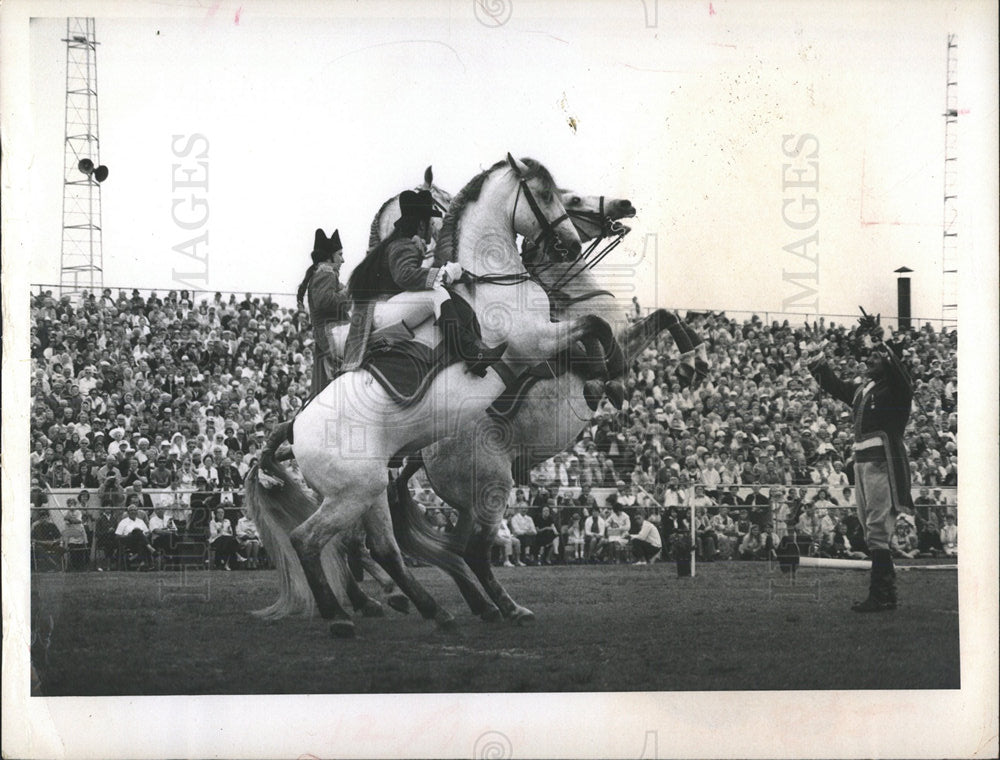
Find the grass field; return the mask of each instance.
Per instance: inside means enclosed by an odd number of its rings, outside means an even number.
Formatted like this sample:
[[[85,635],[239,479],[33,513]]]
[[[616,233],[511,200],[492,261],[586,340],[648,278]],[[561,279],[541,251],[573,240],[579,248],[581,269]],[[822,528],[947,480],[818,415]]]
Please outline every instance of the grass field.
[[[33,580],[40,607],[56,618],[41,692],[48,695],[103,695],[305,693],[822,689],[920,689],[960,687],[957,572],[899,572],[900,609],[892,613],[862,616],[849,611],[851,601],[863,597],[868,578],[864,571],[801,569],[796,586],[763,563],[717,563],[700,566],[697,578],[678,579],[672,565],[535,567],[497,570],[513,597],[536,612],[537,622],[524,626],[484,623],[467,613],[453,584],[433,569],[414,570],[427,589],[459,617],[459,631],[445,634],[415,614],[402,616],[387,608],[385,619],[359,619],[357,640],[333,640],[321,618],[261,622],[248,613],[274,599],[278,581],[274,571],[241,572],[37,574]],[[371,581],[364,581],[371,594],[379,596]]]

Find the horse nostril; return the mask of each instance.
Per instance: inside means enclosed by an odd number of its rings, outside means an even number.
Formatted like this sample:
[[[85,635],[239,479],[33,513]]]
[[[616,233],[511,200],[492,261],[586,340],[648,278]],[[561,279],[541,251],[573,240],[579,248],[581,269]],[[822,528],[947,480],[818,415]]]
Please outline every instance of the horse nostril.
[[[575,261],[579,256],[582,250],[580,241],[574,241],[563,245],[566,251],[566,259],[569,261]]]

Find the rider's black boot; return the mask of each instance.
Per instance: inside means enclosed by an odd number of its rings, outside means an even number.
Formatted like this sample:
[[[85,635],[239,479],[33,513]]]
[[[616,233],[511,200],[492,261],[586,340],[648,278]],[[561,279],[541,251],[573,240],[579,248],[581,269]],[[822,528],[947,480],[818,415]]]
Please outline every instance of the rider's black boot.
[[[453,303],[449,300],[442,303],[438,323],[444,333],[444,342],[449,355],[463,359],[466,363],[469,372],[480,377],[485,376],[487,369],[501,358],[508,345],[505,341],[492,349],[475,336],[471,328],[459,316]]]

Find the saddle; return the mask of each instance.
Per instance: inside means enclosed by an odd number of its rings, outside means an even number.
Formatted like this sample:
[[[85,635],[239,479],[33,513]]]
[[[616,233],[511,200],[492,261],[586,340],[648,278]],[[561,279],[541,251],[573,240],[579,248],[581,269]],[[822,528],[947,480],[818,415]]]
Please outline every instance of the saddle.
[[[355,368],[346,363],[340,374],[354,368],[364,369],[372,375],[396,404],[403,408],[416,404],[423,398],[434,379],[441,370],[460,361],[459,357],[450,355],[441,340],[434,349],[413,340],[413,333],[405,324],[399,323],[365,335],[363,353]],[[481,330],[474,310],[460,295],[453,293],[451,297],[459,316],[477,336],[481,338]],[[366,310],[369,324],[374,304],[370,304]],[[364,329],[363,325],[358,325],[359,331]],[[349,336],[348,345],[352,342]]]

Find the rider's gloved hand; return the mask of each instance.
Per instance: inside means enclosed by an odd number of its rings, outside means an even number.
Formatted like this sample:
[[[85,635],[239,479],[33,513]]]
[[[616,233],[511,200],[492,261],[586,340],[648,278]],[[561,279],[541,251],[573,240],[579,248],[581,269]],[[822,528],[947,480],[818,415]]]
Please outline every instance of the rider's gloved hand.
[[[457,281],[462,275],[464,271],[462,266],[457,262],[448,262],[442,266],[444,284],[449,284]]]

